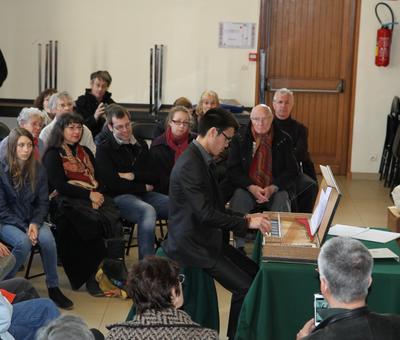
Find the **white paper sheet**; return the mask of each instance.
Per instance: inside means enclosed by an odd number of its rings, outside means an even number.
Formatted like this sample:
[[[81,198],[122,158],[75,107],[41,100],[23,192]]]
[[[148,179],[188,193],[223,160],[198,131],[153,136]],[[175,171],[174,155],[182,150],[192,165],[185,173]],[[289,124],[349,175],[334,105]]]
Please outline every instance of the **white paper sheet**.
[[[345,225],[337,224],[330,228],[328,234],[335,236],[346,236],[361,240],[370,241],[381,243],[386,243],[390,241],[394,240],[400,237],[400,233],[396,233],[382,230],[378,230],[367,228]]]
[[[314,236],[318,229],[320,225],[323,218],[332,189],[331,187],[327,187],[326,190],[321,189],[321,195],[320,193],[319,201],[311,217],[310,224],[310,229],[313,236]]]
[[[371,254],[374,259],[383,259],[392,258],[399,262],[399,256],[389,249],[387,248],[377,248],[375,249],[369,249],[370,254]]]

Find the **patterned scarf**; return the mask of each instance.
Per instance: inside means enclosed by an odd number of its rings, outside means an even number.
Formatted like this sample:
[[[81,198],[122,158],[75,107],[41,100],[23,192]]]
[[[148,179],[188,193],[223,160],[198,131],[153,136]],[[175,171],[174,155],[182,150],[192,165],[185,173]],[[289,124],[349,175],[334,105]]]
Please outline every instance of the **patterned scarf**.
[[[171,149],[175,151],[175,157],[174,161],[176,162],[176,161],[185,150],[188,146],[189,131],[188,131],[181,136],[180,137],[176,137],[172,132],[170,127],[169,126],[165,133],[166,137],[166,141],[168,145]]]
[[[82,146],[78,144],[76,146],[76,156],[73,155],[72,151],[69,146],[65,143],[63,143],[62,148],[63,152],[60,153],[63,165],[64,171],[68,179],[72,181],[82,182],[86,183],[93,188],[97,188],[98,184],[94,177],[94,168],[92,163],[88,155]]]
[[[257,134],[252,125],[251,129],[252,133],[255,143],[255,149],[253,152],[253,158],[251,163],[249,172],[249,176],[253,183],[263,188],[270,185],[272,182],[272,151],[273,129],[272,125],[269,132],[265,134]]]

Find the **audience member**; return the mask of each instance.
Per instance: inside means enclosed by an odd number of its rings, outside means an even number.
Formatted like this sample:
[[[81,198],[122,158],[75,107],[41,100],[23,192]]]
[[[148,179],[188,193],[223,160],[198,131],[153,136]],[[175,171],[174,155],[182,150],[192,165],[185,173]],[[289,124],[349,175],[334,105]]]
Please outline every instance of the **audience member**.
[[[224,235],[231,231],[240,236],[246,234],[248,228],[261,230],[264,234],[270,230],[270,224],[268,220],[262,217],[246,218],[242,213],[234,213],[226,210],[213,173],[214,165],[213,161],[228,145],[239,125],[233,116],[222,108],[210,109],[200,120],[199,125],[199,136],[189,146],[176,162],[171,174],[169,194],[170,200],[170,213],[168,225],[168,237],[163,243],[163,247],[167,255],[181,265],[201,268],[232,293],[231,305],[228,328],[228,337],[233,340],[236,330],[238,317],[243,300],[258,270],[258,265],[224,241]]]
[[[57,90],[53,88],[49,88],[41,92],[37,98],[35,100],[33,106],[39,109],[43,113],[44,117],[44,125],[48,125],[54,118],[56,113],[52,111],[49,106],[49,100],[52,95],[58,92],[57,91]]]
[[[16,303],[12,305],[0,291],[0,338],[3,340],[11,340],[15,339],[34,340],[38,329],[52,320],[58,317],[60,313],[57,308],[51,300],[46,298],[39,298]]]
[[[291,137],[279,129],[273,121],[273,114],[268,106],[262,104],[254,107],[251,111],[249,124],[245,127],[233,138],[228,158],[228,177],[235,190],[231,200],[231,209],[245,214],[257,209],[276,211],[290,211],[291,207],[289,195],[290,190],[294,191],[294,186],[298,173],[298,167],[292,151]],[[235,245],[243,251],[245,240],[237,237]]]
[[[198,124],[201,117],[210,109],[218,107],[220,104],[218,96],[216,92],[210,90],[206,90],[201,94],[200,98],[193,115],[193,119],[192,124],[193,124],[192,129],[193,132],[198,132]]]
[[[190,113],[190,117],[192,117],[193,111],[193,106],[189,99],[185,97],[178,97],[174,102],[172,106],[173,107],[178,106],[182,106],[186,108]],[[160,120],[157,125],[154,131],[153,135],[153,139],[155,139],[165,132],[166,126],[166,121]]]
[[[52,122],[43,129],[40,134],[39,137],[44,143],[47,147],[49,137],[54,126],[58,119],[64,115],[65,113],[69,113],[73,111],[73,101],[71,96],[65,91],[54,94],[50,99],[49,102],[50,111],[51,109],[56,115]],[[90,130],[83,124],[83,129],[82,136],[80,140],[80,145],[87,147],[94,155],[96,151],[96,147],[94,143],[92,134]]]
[[[82,115],[84,120],[84,123],[91,131],[94,138],[103,128],[105,121],[105,109],[106,105],[114,103],[114,102],[111,98],[111,93],[107,91],[111,85],[112,79],[108,71],[96,71],[90,75],[90,88],[85,89],[85,94],[80,96],[76,101],[76,111]]]
[[[36,160],[40,160],[40,159],[43,154],[44,150],[44,146],[43,141],[38,137],[41,131],[44,123],[44,118],[42,112],[37,109],[38,108],[23,108],[19,114],[17,118],[17,122],[20,127],[25,129],[29,131],[32,135],[34,139],[33,153]],[[2,140],[0,144],[0,159],[4,158],[7,154],[8,136]]]
[[[372,282],[373,259],[367,248],[358,240],[342,237],[338,237],[328,240],[322,247],[318,259],[321,293],[329,304],[329,309],[319,312],[324,320],[315,328],[313,318],[307,322],[297,335],[297,339],[317,340],[322,339],[365,340],[365,339],[378,340],[382,339],[389,340],[399,339],[400,329],[400,316],[396,315],[374,313],[368,310],[366,303],[369,288]]]
[[[308,149],[308,129],[302,124],[291,117],[291,113],[294,105],[294,97],[292,92],[285,88],[281,88],[274,93],[273,104],[275,115],[275,123],[279,128],[291,136],[293,144],[293,149],[295,157],[303,172],[298,177],[296,181],[297,211],[311,213],[318,193],[318,188],[316,175],[313,162],[312,163]]]
[[[170,174],[176,161],[185,150],[189,144],[196,136],[190,132],[190,113],[184,106],[174,106],[171,110],[166,119],[166,131],[160,136],[155,139],[151,144],[150,153],[152,160],[153,167],[152,168],[156,175],[157,180],[154,186],[155,191],[168,195]]]
[[[139,254],[139,259],[155,253],[154,244],[155,239],[154,232],[157,218],[168,219],[168,196],[153,191],[154,175],[151,168],[151,161],[146,141],[136,139],[132,132],[132,127],[129,112],[121,106],[116,104],[112,104],[107,107],[107,125],[111,133],[106,138],[98,147],[96,158],[100,180],[104,183],[108,194],[113,198],[120,211],[122,217],[133,223],[137,223]]]
[[[218,339],[218,335],[214,330],[203,328],[198,324],[192,321],[189,315],[185,312],[178,309],[184,304],[182,285],[184,277],[179,271],[178,265],[173,261],[163,258],[151,256],[141,260],[138,264],[134,265],[128,279],[128,284],[130,289],[133,302],[136,307],[137,313],[132,321],[114,324],[106,327],[111,331],[106,338],[107,340],[148,339],[154,338],[159,339]]]
[[[48,211],[48,191],[46,174],[44,168],[35,159],[33,155],[33,137],[28,131],[22,128],[15,128],[10,133],[8,141],[8,150],[6,158],[1,161],[0,166],[0,238],[13,247],[12,252],[16,259],[16,263],[13,270],[5,278],[12,278],[25,261],[33,246],[38,245],[39,247],[45,273],[49,296],[60,308],[71,309],[74,303],[63,295],[59,288],[59,283],[57,271],[57,256],[55,240],[51,231],[44,221]]]
[[[85,322],[78,316],[72,315],[63,315],[52,321],[45,326],[38,330],[35,340],[64,340],[69,338],[75,340],[100,340],[105,339],[103,335],[99,330],[95,329],[89,329]]]
[[[95,274],[100,263],[106,255],[106,249],[109,257],[123,259],[124,253],[121,226],[119,222],[119,213],[111,199],[101,193],[104,188],[98,183],[94,156],[88,148],[79,144],[82,136],[83,126],[81,115],[71,113],[66,113],[57,119],[48,142],[48,147],[43,158],[43,163],[47,170],[51,190],[56,190],[58,194],[54,199],[56,208],[53,215],[53,220],[57,227],[58,242],[59,252],[63,266],[73,289],[79,289],[84,282],[90,294],[97,295],[102,295],[95,280]],[[107,244],[105,249],[104,238]]]

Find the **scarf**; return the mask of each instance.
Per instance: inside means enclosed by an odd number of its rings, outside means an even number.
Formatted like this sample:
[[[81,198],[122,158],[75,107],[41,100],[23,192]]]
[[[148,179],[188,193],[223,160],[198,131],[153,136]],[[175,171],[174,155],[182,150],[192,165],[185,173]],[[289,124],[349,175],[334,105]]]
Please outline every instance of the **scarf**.
[[[38,144],[39,141],[37,137],[34,137],[34,145],[33,149],[34,155],[35,160],[39,161],[40,160],[40,156]]]
[[[265,134],[257,134],[252,125],[251,130],[255,143],[255,149],[249,172],[249,176],[253,183],[263,188],[270,185],[272,182],[272,151],[273,129],[272,125],[269,132]]]
[[[174,161],[175,162],[185,150],[188,146],[188,143],[189,131],[188,131],[181,136],[180,137],[176,137],[172,132],[170,127],[169,126],[165,133],[167,145],[175,152],[175,156]]]
[[[97,188],[98,184],[94,177],[94,167],[88,155],[82,146],[76,143],[76,155],[74,156],[70,147],[64,142],[61,147],[62,151],[64,151],[60,153],[65,174],[69,180],[70,184],[81,186],[87,189],[91,188],[93,189]],[[85,183],[87,186],[86,188]]]

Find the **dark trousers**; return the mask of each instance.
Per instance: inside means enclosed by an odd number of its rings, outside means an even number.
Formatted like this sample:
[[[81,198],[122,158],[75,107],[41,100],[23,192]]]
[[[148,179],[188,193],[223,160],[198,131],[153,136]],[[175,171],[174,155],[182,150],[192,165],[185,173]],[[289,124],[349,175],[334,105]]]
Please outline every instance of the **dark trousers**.
[[[313,179],[305,173],[300,173],[296,180],[296,195],[297,207],[296,212],[312,213],[314,206],[318,193],[318,183]]]
[[[222,252],[215,265],[211,268],[203,269],[225,288],[232,293],[231,303],[227,335],[230,339],[233,339],[236,332],[237,325],[240,312],[243,301],[251,285],[254,278],[258,271],[258,265],[253,261],[229,244],[224,244],[223,247]]]

